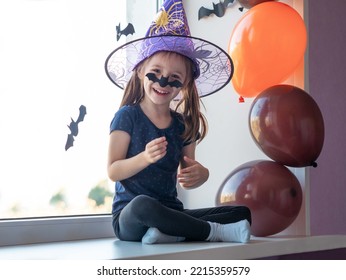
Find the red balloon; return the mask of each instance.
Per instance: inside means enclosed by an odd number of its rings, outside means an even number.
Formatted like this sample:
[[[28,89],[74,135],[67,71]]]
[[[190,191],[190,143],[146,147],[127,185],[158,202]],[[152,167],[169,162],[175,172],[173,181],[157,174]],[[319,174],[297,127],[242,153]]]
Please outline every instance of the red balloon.
[[[252,217],[251,233],[255,236],[266,236],[278,233],[286,229],[295,220],[299,213],[302,203],[302,190],[299,181],[291,171],[286,167],[276,162],[264,160],[259,160],[246,163],[240,166],[230,173],[219,188],[216,199],[217,206],[228,205],[243,205],[248,207],[251,211]]]
[[[249,9],[253,7],[258,4],[265,2],[273,1],[277,1],[275,0],[238,0],[239,3],[245,8]]]
[[[284,165],[295,167],[317,166],[316,161],[322,149],[324,141],[324,123],[322,114],[317,104],[311,96],[303,90],[294,86],[288,85],[276,85],[265,90],[258,95],[253,102],[250,108],[249,119],[249,125],[252,137],[261,150],[270,158],[275,161]]]

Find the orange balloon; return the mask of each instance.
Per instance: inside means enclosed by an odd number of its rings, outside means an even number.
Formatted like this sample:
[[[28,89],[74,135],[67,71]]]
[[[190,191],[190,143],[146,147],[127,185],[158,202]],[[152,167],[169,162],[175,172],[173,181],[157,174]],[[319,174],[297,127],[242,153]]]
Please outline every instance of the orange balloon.
[[[264,2],[253,7],[244,15],[236,25],[231,35],[228,50],[234,64],[234,74],[232,80],[233,85],[238,94],[244,97],[254,97],[267,88],[274,85],[279,84],[287,79],[302,61],[306,47],[307,37],[306,27],[303,20],[297,11],[288,5],[280,2]]]

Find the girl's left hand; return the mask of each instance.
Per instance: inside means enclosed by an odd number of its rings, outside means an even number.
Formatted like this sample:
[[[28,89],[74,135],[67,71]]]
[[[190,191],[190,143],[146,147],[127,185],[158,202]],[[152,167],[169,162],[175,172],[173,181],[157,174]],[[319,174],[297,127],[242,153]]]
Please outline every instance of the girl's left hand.
[[[187,167],[180,169],[180,171],[177,176],[178,180],[178,181],[182,187],[187,188],[194,188],[198,187],[204,183],[205,182],[206,182],[209,176],[209,170],[202,165],[197,161],[190,158],[186,156],[184,156],[184,160],[187,166]]]

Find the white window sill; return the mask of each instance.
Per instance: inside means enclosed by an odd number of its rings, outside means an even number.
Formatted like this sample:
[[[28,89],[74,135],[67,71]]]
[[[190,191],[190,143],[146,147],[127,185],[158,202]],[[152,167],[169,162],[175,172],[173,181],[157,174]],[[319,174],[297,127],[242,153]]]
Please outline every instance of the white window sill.
[[[120,241],[114,238],[107,238],[73,241],[45,243],[40,244],[9,246],[0,247],[0,259],[7,260],[27,260],[31,259],[35,260],[52,259],[87,259],[92,260],[131,259],[215,259],[258,259],[286,255],[346,248],[346,235],[329,235],[327,236],[289,237],[278,236],[263,238],[252,238],[249,244],[227,243],[191,242],[181,243],[148,245],[144,245],[139,242],[126,242]]]
[[[0,246],[23,245],[27,244],[61,242],[75,240],[83,240],[99,238],[109,238],[114,236],[114,232],[111,223],[112,218],[111,215],[94,215],[92,216],[78,216],[74,217],[68,216],[64,217],[44,218],[40,218],[0,221]]]

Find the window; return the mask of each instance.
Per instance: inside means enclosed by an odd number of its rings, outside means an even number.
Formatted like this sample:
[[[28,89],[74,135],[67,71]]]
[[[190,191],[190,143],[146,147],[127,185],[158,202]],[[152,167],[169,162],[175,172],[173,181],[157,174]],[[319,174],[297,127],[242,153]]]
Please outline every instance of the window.
[[[128,40],[143,37],[156,10],[161,7],[162,0],[1,0],[0,5],[0,26],[1,30],[0,45],[0,204],[0,245],[18,244],[114,236],[111,226],[110,210],[113,184],[107,180],[106,163],[109,123],[120,103],[122,91],[112,84],[105,75],[104,64],[106,57],[114,49]],[[183,191],[184,201],[189,207],[207,206],[214,203],[212,197],[225,176],[235,167],[249,160],[257,159],[263,156],[249,137],[246,124],[248,103],[238,106],[236,93],[233,98],[230,86],[225,92],[204,100],[210,129],[208,137],[198,149],[199,159],[207,164],[212,174],[206,187],[199,190]],[[184,3],[193,36],[202,37],[227,48],[228,35],[220,36],[212,30],[221,30],[223,19],[197,21],[196,13],[199,6],[190,1]],[[65,150],[71,119],[77,120],[81,105],[85,106],[86,114],[83,121],[78,124],[79,131],[72,146]],[[133,23],[136,33],[116,40],[116,26],[120,23],[123,29],[129,23]],[[236,6],[229,9],[231,22],[228,28],[229,32],[242,14]],[[210,146],[215,147],[215,142],[223,151],[214,154],[210,154]],[[298,224],[297,234],[301,233],[300,227],[307,223],[304,216]],[[225,100],[228,96],[234,100],[225,106]],[[230,125],[242,137],[235,137]],[[304,66],[298,76],[303,77]],[[300,174],[301,181],[305,179],[305,174]],[[301,1],[286,0],[296,3]]]
[[[148,25],[146,21],[152,18],[156,8],[156,1],[72,0],[49,0],[43,1],[21,0],[5,0],[0,3],[1,40],[0,45],[0,73],[1,77],[0,92],[0,219],[1,245],[23,242],[33,242],[24,231],[41,227],[59,228],[74,225],[75,229],[69,238],[75,239],[111,235],[111,229],[104,224],[110,224],[110,213],[113,194],[113,183],[108,180],[106,170],[109,124],[121,100],[122,92],[108,80],[104,71],[104,62],[109,53],[132,36],[141,37],[141,33],[121,37],[117,42],[116,27],[120,22],[122,29],[131,21],[135,26]],[[68,135],[72,132],[71,122],[77,122],[80,115],[85,117],[77,124],[78,133],[68,145]],[[92,230],[86,235],[79,229],[92,224]],[[134,10],[142,12],[142,17],[136,17],[136,22],[132,21]],[[102,233],[95,233],[97,229],[96,223],[102,224]],[[6,235],[18,241],[7,241],[2,238]],[[11,234],[13,227],[24,233]],[[47,239],[36,237],[40,240],[60,239],[62,234],[56,237]]]
[[[1,93],[1,131],[6,133],[7,137],[0,137],[1,155],[0,163],[2,172],[0,184],[1,201],[0,218],[11,218],[84,214],[91,213],[109,213],[109,198],[112,194],[108,184],[105,163],[108,127],[110,119],[119,99],[117,90],[108,82],[103,70],[103,64],[107,53],[116,45],[115,32],[116,20],[125,21],[119,10],[125,10],[124,1],[117,1],[118,9],[112,0],[100,3],[96,1],[6,1],[6,7],[2,11],[10,9],[4,16],[2,26],[7,26],[1,47],[2,74]],[[74,138],[73,146],[65,150],[70,129],[71,119],[77,121],[80,106],[85,106],[86,112],[84,120],[78,124],[79,132]]]

